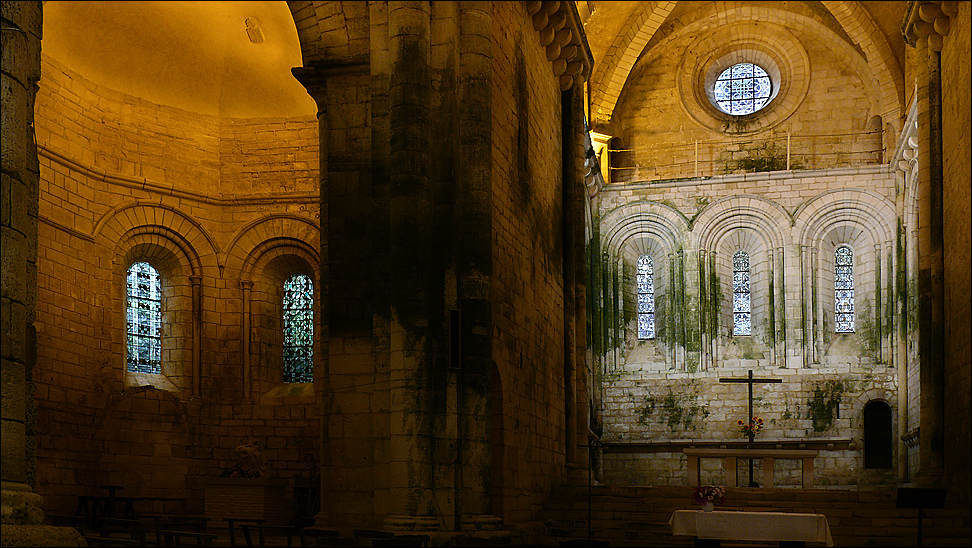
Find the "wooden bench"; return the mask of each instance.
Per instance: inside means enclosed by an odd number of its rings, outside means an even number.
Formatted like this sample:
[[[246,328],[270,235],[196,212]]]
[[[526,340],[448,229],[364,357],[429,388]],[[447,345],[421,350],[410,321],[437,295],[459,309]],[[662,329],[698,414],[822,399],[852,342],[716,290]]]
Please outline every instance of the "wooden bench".
[[[774,487],[775,460],[800,460],[802,464],[802,488],[811,490],[814,486],[814,460],[818,454],[818,450],[792,449],[700,448],[686,448],[682,451],[687,457],[687,475],[686,479],[688,485],[701,485],[701,479],[700,458],[723,458],[723,467],[725,472],[726,486],[735,488],[737,484],[737,458],[753,458],[760,459],[762,463],[762,487]]]
[[[215,534],[178,530],[161,530],[157,532],[163,537],[165,547],[176,547],[183,546],[182,539],[195,539],[198,546],[212,546],[212,541],[219,537]]]

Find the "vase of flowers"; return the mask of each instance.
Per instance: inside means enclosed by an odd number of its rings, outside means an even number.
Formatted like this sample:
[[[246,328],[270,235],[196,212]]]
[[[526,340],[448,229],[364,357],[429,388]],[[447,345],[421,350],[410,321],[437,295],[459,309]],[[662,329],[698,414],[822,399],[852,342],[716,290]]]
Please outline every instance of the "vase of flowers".
[[[742,434],[747,437],[755,437],[761,429],[763,425],[763,419],[758,417],[752,417],[748,424],[741,419],[737,421],[737,425]]]
[[[694,488],[693,497],[693,501],[701,506],[702,511],[708,512],[713,511],[716,504],[723,504],[725,497],[724,488],[716,486],[702,486]]]

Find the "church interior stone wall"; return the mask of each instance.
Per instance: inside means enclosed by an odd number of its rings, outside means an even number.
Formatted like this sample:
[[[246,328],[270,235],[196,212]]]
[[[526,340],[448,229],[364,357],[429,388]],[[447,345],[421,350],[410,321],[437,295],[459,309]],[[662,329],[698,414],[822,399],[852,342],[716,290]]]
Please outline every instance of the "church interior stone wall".
[[[956,6],[957,12],[951,19],[951,29],[942,50],[942,95],[943,147],[946,152],[944,159],[944,242],[968,241],[972,232],[972,220],[966,208],[972,200],[972,185],[969,156],[949,152],[970,150],[970,136],[967,125],[972,109],[972,98],[966,93],[949,93],[948,90],[967,88],[972,80],[969,62],[961,56],[970,51],[972,16],[969,2],[958,2]],[[972,407],[972,368],[967,366],[972,360],[972,327],[968,320],[972,315],[972,285],[968,273],[972,250],[963,245],[945,245],[945,254],[947,318],[950,334],[946,351],[949,366],[945,372],[947,429],[949,438],[972,440],[972,417],[962,410]],[[955,484],[962,486],[961,496],[966,500],[972,498],[972,478],[968,467],[962,464],[972,459],[971,441],[948,453],[946,467],[955,472]]]
[[[78,495],[89,494],[82,485],[123,484],[131,495],[189,499],[189,511],[201,512],[205,481],[234,466],[236,446],[253,439],[262,447],[274,476],[289,479],[317,475],[320,408],[314,404],[314,386],[294,386],[281,394],[280,302],[283,279],[299,271],[318,279],[319,247],[316,122],[315,118],[221,119],[145,101],[94,83],[45,55],[36,107],[36,132],[41,166],[39,210],[38,352],[34,378],[38,428],[56,433],[37,442],[37,485],[45,491],[50,511],[72,513]],[[134,373],[126,369],[125,318],[126,270],[135,261],[147,261],[160,272],[162,283],[162,375]],[[243,281],[253,284],[249,371],[243,371]]]
[[[653,499],[654,513],[690,504],[680,498],[695,481],[684,449],[815,450],[813,510],[828,515],[840,544],[899,542],[913,525],[885,527],[908,510],[888,507],[899,487],[947,487],[949,512],[930,517],[929,529],[949,544],[967,534],[972,489],[969,2],[288,2],[120,3],[3,1],[3,184],[1,185],[4,545],[12,532],[74,515],[80,499],[119,484],[144,513],[202,516],[242,472],[263,461],[265,483],[285,494],[275,518],[291,521],[299,486],[318,490],[304,518],[349,535],[355,529],[430,533],[433,545],[461,545],[468,535],[505,544],[552,544],[578,532],[585,504]],[[775,457],[775,484],[781,490],[744,490],[771,460],[738,458],[736,509],[798,510],[807,469],[797,460]],[[131,265],[146,261],[159,273],[158,372],[128,366],[144,323],[129,319]],[[309,382],[288,382],[287,281],[305,275],[314,284],[303,300],[301,335],[313,327]],[[658,532],[628,503],[593,533],[629,541]],[[853,328],[837,328],[838,255],[848,258],[853,281]],[[764,110],[735,111],[731,90],[750,85],[767,95]],[[724,486],[729,460],[705,458],[699,464],[699,483]],[[767,80],[726,77],[725,69],[758,64]],[[750,410],[764,422],[751,443],[737,424]]]
[[[784,169],[791,164],[796,169],[816,169],[880,163],[883,132],[879,121],[877,129],[868,125],[871,118],[886,111],[869,69],[857,53],[843,50],[840,25],[819,6],[799,4],[780,9],[775,6],[733,2],[696,9],[688,5],[677,5],[679,26],[654,36],[647,52],[635,62],[610,121],[597,130],[617,138],[621,144],[612,147],[611,181],[627,182],[728,174],[746,171],[754,160],[777,165],[772,169]],[[773,80],[773,99],[760,115],[733,120],[718,113],[706,91],[716,76],[703,74],[712,64],[726,68],[741,57],[761,60]]]
[[[918,455],[900,443],[890,470],[864,469],[862,408],[872,399],[902,410],[890,426],[898,434],[915,430],[919,412],[917,352],[911,334],[917,334],[916,320],[898,332],[894,317],[899,293],[916,309],[917,286],[899,287],[898,271],[917,272],[917,254],[898,256],[900,250],[917,248],[916,196],[887,162],[900,141],[912,135],[899,125],[901,98],[892,81],[873,77],[873,65],[842,43],[847,32],[838,15],[809,4],[773,6],[730,2],[724,6],[677,5],[672,12],[679,24],[660,29],[631,68],[624,88],[610,113],[592,112],[603,120],[597,129],[611,137],[608,176],[595,198],[600,247],[606,259],[608,344],[601,357],[606,481],[649,484],[683,484],[685,459],[680,450],[697,442],[742,439],[735,422],[747,416],[744,387],[718,384],[718,377],[754,374],[784,379],[782,384],[756,386],[755,413],[767,421],[761,439],[782,441],[824,441],[816,483],[829,488],[894,484],[899,462],[915,474]],[[757,113],[732,118],[719,114],[707,92],[719,71],[743,59],[765,67],[773,84],[768,107]],[[835,250],[841,245],[852,249],[855,327],[851,333],[835,332]],[[642,255],[651,256],[654,266],[655,338],[639,340],[635,266]],[[733,334],[733,254],[739,249],[749,254],[751,335]],[[907,340],[909,347],[902,355],[896,347]]]

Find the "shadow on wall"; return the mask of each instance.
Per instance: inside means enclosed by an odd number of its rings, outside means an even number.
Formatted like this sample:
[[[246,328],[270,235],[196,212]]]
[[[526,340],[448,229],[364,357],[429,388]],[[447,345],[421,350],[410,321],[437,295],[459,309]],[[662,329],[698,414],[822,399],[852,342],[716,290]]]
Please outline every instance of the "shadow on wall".
[[[190,461],[186,451],[189,443],[185,410],[174,400],[172,394],[150,387],[141,387],[124,392],[113,407],[108,410],[100,430],[105,448],[99,468],[100,476],[106,483],[125,487],[124,496],[146,496],[176,498],[187,498],[189,494],[187,483]]]

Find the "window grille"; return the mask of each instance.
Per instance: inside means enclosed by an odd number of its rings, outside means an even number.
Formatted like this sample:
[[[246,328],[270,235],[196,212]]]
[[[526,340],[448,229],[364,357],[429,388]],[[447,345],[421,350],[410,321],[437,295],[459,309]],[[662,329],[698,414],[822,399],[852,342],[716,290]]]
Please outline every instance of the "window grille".
[[[136,262],[128,270],[127,277],[126,321],[127,325],[127,371],[139,373],[161,374],[161,283],[158,271],[147,262]]]
[[[750,258],[746,252],[740,250],[733,255],[733,310],[734,319],[733,335],[751,335],[751,305],[750,282]]]
[[[837,333],[851,333],[855,331],[854,318],[854,291],[853,268],[853,251],[847,246],[839,246],[835,252],[835,329]]]
[[[284,285],[283,310],[283,378],[285,383],[296,383],[313,382],[313,342],[314,336],[313,313],[313,282],[309,276],[302,274],[294,274],[287,279]]]
[[[713,89],[717,104],[724,112],[733,115],[744,115],[753,113],[763,108],[769,101],[772,90],[772,82],[765,70],[758,66],[751,63],[741,63],[732,66],[722,72],[715,82]]]
[[[639,258],[636,275],[638,306],[638,339],[655,339],[655,317],[653,275],[653,266],[651,258],[646,255]]]

